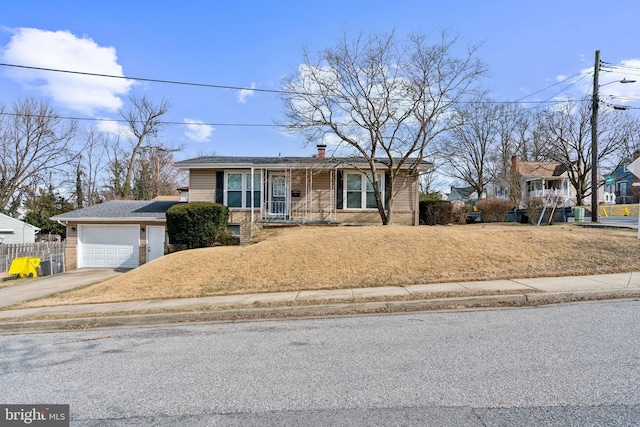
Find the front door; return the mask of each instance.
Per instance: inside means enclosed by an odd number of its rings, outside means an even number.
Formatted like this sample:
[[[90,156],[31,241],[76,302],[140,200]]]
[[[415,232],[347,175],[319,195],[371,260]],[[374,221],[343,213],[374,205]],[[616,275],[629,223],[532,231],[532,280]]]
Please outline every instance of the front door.
[[[285,174],[272,174],[270,177],[270,197],[269,212],[270,216],[285,218],[287,217],[287,182]]]
[[[165,226],[147,226],[146,231],[146,241],[147,257],[146,261],[148,262],[164,255],[165,239]]]

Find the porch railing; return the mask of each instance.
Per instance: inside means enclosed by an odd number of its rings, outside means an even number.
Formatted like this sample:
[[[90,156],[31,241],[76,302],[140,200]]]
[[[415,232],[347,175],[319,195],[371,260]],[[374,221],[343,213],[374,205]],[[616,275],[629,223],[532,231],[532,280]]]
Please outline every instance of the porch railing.
[[[335,220],[335,212],[332,208],[332,202],[326,202],[320,203],[316,202],[306,202],[304,201],[294,202],[290,205],[286,202],[272,202],[265,202],[261,217],[262,220],[310,221],[328,221]]]
[[[281,219],[285,220],[290,218],[290,213],[288,207],[288,203],[285,201],[267,201],[264,203],[264,207],[262,211],[262,219]]]
[[[534,197],[545,198],[549,196],[550,194],[553,195],[557,194],[556,192],[560,191],[563,196],[568,197],[569,197],[569,194],[565,191],[563,191],[559,189],[546,189],[542,190],[537,190],[529,191],[528,193],[528,197]]]

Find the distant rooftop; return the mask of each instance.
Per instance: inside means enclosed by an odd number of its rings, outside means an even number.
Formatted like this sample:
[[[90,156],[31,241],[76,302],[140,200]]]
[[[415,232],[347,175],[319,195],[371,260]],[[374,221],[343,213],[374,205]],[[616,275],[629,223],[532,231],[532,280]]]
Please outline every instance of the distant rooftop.
[[[567,170],[565,166],[557,162],[519,162],[519,174],[525,177],[556,177],[561,175]]]

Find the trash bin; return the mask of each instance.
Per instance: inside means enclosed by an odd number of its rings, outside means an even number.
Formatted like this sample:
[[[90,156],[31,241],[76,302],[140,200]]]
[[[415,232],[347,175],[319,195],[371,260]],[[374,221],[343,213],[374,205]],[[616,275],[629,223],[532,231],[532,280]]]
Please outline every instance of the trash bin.
[[[9,270],[9,274],[18,276],[23,278],[26,277],[38,277],[37,269],[40,265],[40,258],[30,257],[21,257],[19,258],[15,258],[12,262]]]
[[[574,214],[575,222],[582,222],[584,221],[584,217],[585,209],[581,207],[575,207],[574,210]]]
[[[52,272],[52,268],[51,261],[42,261],[40,265],[42,275],[45,276],[47,276],[53,274]]]

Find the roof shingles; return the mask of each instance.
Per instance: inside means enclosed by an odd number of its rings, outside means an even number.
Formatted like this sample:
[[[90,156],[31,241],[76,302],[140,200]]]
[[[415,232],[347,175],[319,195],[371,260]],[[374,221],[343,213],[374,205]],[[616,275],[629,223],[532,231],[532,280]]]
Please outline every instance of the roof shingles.
[[[63,221],[89,219],[117,219],[121,220],[130,219],[134,220],[139,219],[147,219],[162,220],[166,219],[165,213],[170,207],[179,202],[175,201],[159,201],[155,200],[149,201],[113,200],[54,216],[50,219],[55,220],[61,220]]]

